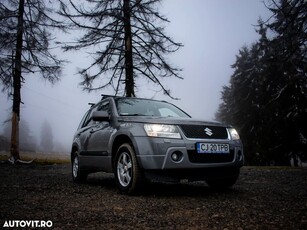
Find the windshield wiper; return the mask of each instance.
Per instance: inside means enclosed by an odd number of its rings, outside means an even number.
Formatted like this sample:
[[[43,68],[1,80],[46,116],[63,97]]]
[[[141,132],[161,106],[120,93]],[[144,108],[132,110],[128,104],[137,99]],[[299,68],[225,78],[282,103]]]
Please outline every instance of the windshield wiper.
[[[138,114],[140,113],[129,114],[123,113],[119,115],[122,116],[152,116],[152,115]]]

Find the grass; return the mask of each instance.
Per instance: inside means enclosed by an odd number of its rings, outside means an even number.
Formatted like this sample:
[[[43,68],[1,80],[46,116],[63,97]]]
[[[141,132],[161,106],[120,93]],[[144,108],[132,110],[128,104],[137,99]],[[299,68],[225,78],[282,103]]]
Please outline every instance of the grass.
[[[30,161],[34,159],[35,164],[36,163],[45,164],[66,164],[70,163],[70,157],[68,153],[50,153],[32,152],[21,152],[20,155],[21,160],[26,161]],[[5,161],[9,159],[10,155],[10,153],[8,152],[0,152],[0,161]]]

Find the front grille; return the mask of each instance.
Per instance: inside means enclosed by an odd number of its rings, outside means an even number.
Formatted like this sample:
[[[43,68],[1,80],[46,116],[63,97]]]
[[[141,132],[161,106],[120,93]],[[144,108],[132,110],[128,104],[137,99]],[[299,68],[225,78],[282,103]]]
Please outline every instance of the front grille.
[[[220,153],[215,154],[197,153],[197,151],[195,150],[188,150],[188,155],[190,162],[195,163],[221,163],[232,162],[234,158],[234,150],[232,149],[229,154],[218,154]]]
[[[215,126],[195,125],[180,125],[180,127],[183,132],[187,138],[192,138],[211,139],[227,139],[228,137],[228,133],[226,128],[224,127]]]

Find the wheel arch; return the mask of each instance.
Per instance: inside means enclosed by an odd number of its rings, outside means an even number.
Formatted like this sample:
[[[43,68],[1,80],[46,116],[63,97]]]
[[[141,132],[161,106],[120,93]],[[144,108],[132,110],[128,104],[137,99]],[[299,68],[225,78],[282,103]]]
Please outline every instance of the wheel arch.
[[[128,136],[124,134],[122,134],[117,136],[116,136],[113,142],[112,147],[112,167],[114,172],[114,170],[115,156],[118,149],[121,145],[125,143],[129,143],[135,152],[136,150],[135,145],[132,139]]]
[[[71,159],[71,163],[73,160],[74,155],[78,150],[78,146],[77,145],[73,145],[71,151],[70,157]]]

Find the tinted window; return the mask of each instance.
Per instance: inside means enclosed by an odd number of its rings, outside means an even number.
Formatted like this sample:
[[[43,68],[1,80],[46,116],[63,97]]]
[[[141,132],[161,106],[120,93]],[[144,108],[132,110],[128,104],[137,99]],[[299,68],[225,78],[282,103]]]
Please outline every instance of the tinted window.
[[[109,109],[109,101],[104,101],[106,102],[103,102],[98,105],[98,109],[96,110],[100,111],[103,111],[110,112]]]
[[[96,106],[92,108],[89,112],[84,122],[83,127],[87,126],[93,123],[94,123],[91,118],[92,116],[93,111],[96,111],[97,110],[97,106]]]

